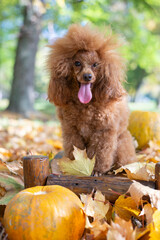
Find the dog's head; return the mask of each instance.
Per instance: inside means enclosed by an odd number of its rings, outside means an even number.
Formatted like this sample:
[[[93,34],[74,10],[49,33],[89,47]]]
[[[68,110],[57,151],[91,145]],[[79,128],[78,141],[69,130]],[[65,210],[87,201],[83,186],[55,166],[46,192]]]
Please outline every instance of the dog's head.
[[[120,83],[125,79],[124,69],[125,69],[122,59],[115,49],[119,46],[116,40],[112,35],[105,37],[97,31],[93,30],[87,26],[83,27],[75,24],[70,27],[68,33],[63,38],[59,39],[51,46],[52,50],[47,63],[51,72],[51,76],[48,91],[48,97],[50,101],[60,106],[64,105],[72,99],[77,100],[84,104],[88,104],[91,100],[105,102],[111,99],[116,100],[126,93]]]
[[[78,93],[78,97],[81,103],[82,103],[86,104],[90,102],[92,98],[92,89],[98,77],[98,73],[100,68],[100,59],[96,51],[87,51],[81,50],[74,56],[72,64],[73,68],[73,75],[74,75],[73,79],[78,82],[79,88]]]

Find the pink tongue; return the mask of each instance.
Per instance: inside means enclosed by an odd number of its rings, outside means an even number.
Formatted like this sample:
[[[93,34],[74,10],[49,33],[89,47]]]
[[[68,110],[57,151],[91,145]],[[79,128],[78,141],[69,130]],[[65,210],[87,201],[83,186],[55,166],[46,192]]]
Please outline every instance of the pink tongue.
[[[81,83],[81,85],[78,93],[78,97],[81,103],[85,104],[89,103],[92,98],[91,88],[90,90],[91,83],[85,84]]]

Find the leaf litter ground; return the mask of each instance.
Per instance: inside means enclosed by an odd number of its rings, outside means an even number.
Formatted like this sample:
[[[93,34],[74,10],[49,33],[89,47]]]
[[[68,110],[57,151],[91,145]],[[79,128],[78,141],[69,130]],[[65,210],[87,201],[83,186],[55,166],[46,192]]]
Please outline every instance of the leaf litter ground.
[[[114,204],[111,204],[100,191],[93,192],[87,195],[81,194],[80,198],[84,205],[84,210],[86,214],[86,226],[83,240],[101,240],[105,239],[112,240],[117,240],[125,239],[129,240],[136,239],[160,239],[160,191],[146,187],[135,181],[128,190],[129,195],[120,195]],[[62,144],[61,129],[59,123],[55,122],[48,122],[34,121],[20,118],[14,115],[6,116],[1,114],[0,125],[0,207],[7,205],[8,201],[17,193],[23,189],[23,178],[22,157],[28,155],[45,155],[52,159],[62,148]],[[160,146],[151,141],[147,148],[142,150],[137,153],[138,162],[124,166],[112,173],[115,174],[119,173],[124,174],[129,178],[135,180],[155,181],[155,164],[160,161]],[[86,152],[75,148],[74,151],[75,157],[75,161],[71,161],[64,157],[60,160],[52,161],[51,163],[52,173],[55,169],[60,174],[66,174],[83,176],[87,176],[91,175],[95,163],[95,159],[89,160],[86,155]],[[147,198],[143,199],[145,195]]]

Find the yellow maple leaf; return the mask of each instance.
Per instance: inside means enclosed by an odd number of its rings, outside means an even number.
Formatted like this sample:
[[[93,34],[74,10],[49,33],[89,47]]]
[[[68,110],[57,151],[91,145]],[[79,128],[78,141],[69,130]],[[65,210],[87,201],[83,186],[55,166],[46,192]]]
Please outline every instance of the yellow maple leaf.
[[[125,198],[124,194],[123,196],[122,194],[116,201],[113,210],[119,217],[127,221],[129,221],[130,220],[132,216],[134,216],[138,218],[139,214],[140,214],[140,210],[137,209],[137,206],[134,200],[130,197]]]
[[[60,169],[63,173],[71,175],[84,176],[90,176],[93,170],[95,163],[95,157],[92,159],[90,159],[87,157],[86,150],[81,150],[75,147],[74,148],[73,154],[75,159],[76,160],[72,160],[65,158],[60,159],[58,163],[59,163]]]
[[[149,240],[159,240],[160,238],[160,210],[156,210],[154,214],[153,215],[153,225],[152,223],[151,228],[149,236]]]

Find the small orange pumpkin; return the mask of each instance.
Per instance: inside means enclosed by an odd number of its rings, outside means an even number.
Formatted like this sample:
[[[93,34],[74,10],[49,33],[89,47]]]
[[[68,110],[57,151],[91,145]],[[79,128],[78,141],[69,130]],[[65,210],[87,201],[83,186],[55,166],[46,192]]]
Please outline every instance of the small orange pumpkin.
[[[132,135],[133,136],[134,136],[138,143],[138,148],[140,149],[147,146],[150,140],[154,141],[156,143],[160,144],[160,114],[155,112],[134,111],[133,111],[130,116],[129,121],[129,126],[128,128]]]
[[[73,192],[66,188],[58,185],[54,185],[52,186],[39,186],[31,188],[26,189],[18,193],[8,204],[5,210],[4,217],[4,224],[9,240],[22,240],[26,239],[33,240],[52,240],[79,240],[83,233],[85,225],[85,218],[84,213],[82,209],[83,206],[80,200]]]

